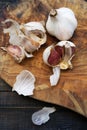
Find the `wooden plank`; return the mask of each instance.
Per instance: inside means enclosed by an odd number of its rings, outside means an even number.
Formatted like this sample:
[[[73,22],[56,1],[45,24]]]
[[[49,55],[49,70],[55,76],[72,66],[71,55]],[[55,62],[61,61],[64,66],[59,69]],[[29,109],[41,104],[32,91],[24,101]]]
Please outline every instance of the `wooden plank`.
[[[63,111],[61,110],[57,111],[53,114],[50,115],[51,119],[44,125],[40,126],[37,126],[32,123],[31,118],[32,114],[36,111],[40,109],[36,108],[38,109],[33,108],[29,109],[20,108],[22,109],[14,108],[4,109],[6,108],[2,109],[0,109],[0,129],[3,130],[49,130],[47,129],[52,130],[86,130],[87,124],[87,119],[79,115],[75,115],[75,113],[74,112],[66,111],[68,110]]]
[[[34,107],[44,107],[45,105],[50,106],[48,105],[53,106],[57,106],[52,104],[47,103],[47,104],[44,102],[39,101],[34,99],[27,96],[28,97],[20,96],[15,92],[0,92],[0,108],[3,108],[1,107],[6,108],[11,108],[9,107],[18,108],[16,107],[20,108],[24,107],[28,108],[31,107],[29,108]]]
[[[11,86],[10,88],[10,84],[9,86],[5,81],[0,78],[0,92],[3,91],[1,92],[6,91],[12,91]]]
[[[73,37],[70,40],[75,43],[77,47],[75,59],[74,57],[73,61],[74,69],[72,70],[68,70],[65,72],[61,71],[61,77],[59,83],[55,87],[51,88],[49,81],[49,77],[52,73],[52,72],[51,68],[50,68],[44,64],[42,58],[42,54],[45,48],[51,44],[58,41],[56,39],[48,35],[47,34],[48,38],[46,45],[42,46],[40,50],[34,53],[35,57],[35,58],[29,60],[25,59],[23,63],[19,64],[18,64],[7,54],[0,51],[0,75],[11,87],[14,84],[17,74],[21,71],[25,69],[29,70],[35,75],[36,79],[38,79],[36,82],[36,87],[39,85],[48,85],[49,89],[41,91],[35,91],[33,98],[40,100],[57,104],[71,109],[85,116],[87,116],[87,69],[87,29],[87,4],[85,1],[79,0],[63,0],[65,1],[57,0],[59,1],[53,0],[31,0],[21,0],[17,3],[9,3],[9,6],[3,10],[3,8],[2,7],[3,12],[0,19],[1,21],[7,18],[11,18],[16,20],[20,23],[23,23],[31,21],[40,21],[44,20],[46,21],[48,14],[51,8],[58,8],[63,6],[71,8],[75,13],[76,16],[78,20],[78,26]],[[5,45],[8,41],[8,37],[2,33],[2,28],[0,34],[1,41],[0,46]]]

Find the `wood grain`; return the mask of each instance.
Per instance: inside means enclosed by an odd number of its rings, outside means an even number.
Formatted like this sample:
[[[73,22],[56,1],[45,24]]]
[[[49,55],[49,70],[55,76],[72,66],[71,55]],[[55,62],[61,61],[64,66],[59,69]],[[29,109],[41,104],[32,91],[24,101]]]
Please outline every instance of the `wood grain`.
[[[25,59],[21,64],[17,64],[13,59],[13,58],[6,53],[1,50],[0,51],[0,76],[11,86],[13,86],[16,77],[21,71],[25,69],[29,70],[35,75],[36,79],[36,87],[41,86],[48,86],[48,89],[37,91],[35,90],[34,94],[32,97],[36,99],[44,101],[49,102],[63,106],[73,110],[87,117],[87,3],[84,1],[80,0],[74,1],[76,0],[63,0],[65,1],[59,0],[53,0],[55,1],[49,0],[29,0],[23,1],[25,0],[21,0],[16,3],[12,4],[8,4],[3,10],[2,8],[2,14],[0,18],[0,22],[1,21],[7,18],[11,18],[17,20],[19,23],[23,23],[31,21],[40,21],[45,20],[46,22],[48,14],[51,8],[57,8],[65,6],[70,8],[74,11],[76,16],[78,20],[78,26],[71,40],[71,41],[75,43],[77,47],[76,50],[76,54],[72,62],[74,67],[72,70],[62,71],[61,70],[61,75],[60,80],[57,86],[53,87],[50,87],[49,78],[49,77],[52,73],[52,72],[51,68],[50,68],[43,63],[42,56],[44,50],[47,46],[57,42],[59,41],[53,37],[52,37],[47,34],[48,38],[47,39],[47,43],[40,48],[40,50],[34,53],[34,58],[30,59]],[[8,44],[8,35],[4,35],[2,31],[2,27],[0,27],[0,46]]]

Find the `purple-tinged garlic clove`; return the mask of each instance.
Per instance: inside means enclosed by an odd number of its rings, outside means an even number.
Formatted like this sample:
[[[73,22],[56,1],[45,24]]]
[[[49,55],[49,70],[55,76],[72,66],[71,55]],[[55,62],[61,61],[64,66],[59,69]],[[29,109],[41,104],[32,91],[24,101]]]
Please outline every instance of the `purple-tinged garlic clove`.
[[[40,110],[34,113],[33,112],[32,118],[32,122],[36,125],[40,125],[44,124],[50,119],[49,114],[50,114],[56,111],[57,110],[53,107],[45,107]]]
[[[43,55],[43,59],[46,64],[51,67],[52,67],[53,71],[53,73],[50,77],[50,82],[51,86],[53,86],[57,85],[58,82],[60,77],[60,67],[58,65],[61,59],[61,57],[62,53],[58,53],[55,49],[55,45],[52,45],[48,47],[44,50]],[[61,50],[63,49],[59,49],[60,51],[59,52],[63,51]]]
[[[52,45],[46,48],[43,53],[43,61],[48,65],[52,67],[59,66],[60,66],[60,69],[66,69],[71,68],[72,64],[71,66],[71,60],[74,55],[76,46],[75,45],[75,44],[69,41],[62,41],[56,44],[57,45]]]
[[[75,48],[76,48],[75,44],[69,41],[62,41],[56,44],[57,45],[52,45],[46,48],[43,53],[43,59],[44,63],[51,67],[52,67],[53,71],[53,75],[50,76],[50,80],[51,86],[53,86],[57,84],[60,77],[60,69],[65,70],[69,68],[72,69],[73,66],[72,65],[71,61],[75,53]]]
[[[15,45],[10,45],[7,47],[1,47],[1,49],[2,49],[8,53],[10,55],[19,63],[25,58],[25,52],[23,48],[19,46]]]
[[[30,96],[28,95],[33,95],[33,92],[35,88],[35,80],[36,80],[34,75],[29,71],[27,70],[22,70],[24,71],[20,72],[21,73],[17,75],[16,80],[16,81],[13,86],[12,91],[16,91],[19,95]]]
[[[52,45],[48,47],[44,50],[43,55],[43,59],[46,64],[52,67],[57,66],[58,66],[61,60],[62,60],[62,57],[63,53],[62,55],[63,51],[63,47],[62,50],[60,46],[59,47],[59,49],[57,49],[58,47],[54,46],[56,45]]]

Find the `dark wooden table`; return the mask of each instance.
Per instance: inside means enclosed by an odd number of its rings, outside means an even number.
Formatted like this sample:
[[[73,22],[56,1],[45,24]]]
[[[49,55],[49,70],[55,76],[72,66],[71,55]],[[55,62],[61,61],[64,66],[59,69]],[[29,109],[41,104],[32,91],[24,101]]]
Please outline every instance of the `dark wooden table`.
[[[12,92],[12,91],[11,87],[7,84],[1,79],[0,80],[0,130],[87,130],[87,118],[84,117],[68,109],[64,108],[63,107],[52,104],[50,104],[43,102],[35,100],[29,97],[19,96],[16,92]],[[50,115],[51,118],[46,124],[39,126],[34,125],[31,120],[31,117],[34,112],[39,110],[40,109],[44,107],[44,106],[51,107],[51,106],[55,106],[56,108],[56,112]],[[5,4],[1,2],[4,2],[9,1],[7,0],[0,0],[0,8],[4,8]],[[14,0],[9,0],[10,1],[8,2],[13,2]],[[1,12],[0,11],[0,16],[2,16]],[[18,0],[15,0],[16,1]]]
[[[84,117],[68,109],[64,108],[60,106],[55,105],[43,102],[35,100],[29,97],[19,96],[16,92],[12,92],[12,91],[11,87],[7,84],[1,79],[0,80],[0,130],[87,130],[87,118]],[[46,124],[39,126],[34,125],[31,120],[31,117],[34,112],[39,110],[40,109],[44,107],[44,106],[51,107],[51,106],[55,106],[56,108],[56,112],[50,115],[51,118],[50,119]]]

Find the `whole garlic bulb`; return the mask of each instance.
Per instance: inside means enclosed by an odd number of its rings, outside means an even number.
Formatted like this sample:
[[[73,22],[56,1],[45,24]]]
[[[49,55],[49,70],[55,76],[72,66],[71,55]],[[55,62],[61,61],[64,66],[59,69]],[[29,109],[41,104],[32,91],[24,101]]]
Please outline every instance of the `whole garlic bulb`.
[[[75,16],[73,11],[71,9],[64,7],[57,9],[52,9],[49,14],[46,24],[46,28],[49,34],[56,37],[57,39],[62,40],[69,40],[72,36],[77,26],[77,20]]]
[[[62,68],[64,70],[65,69],[72,68],[72,65],[71,60],[74,55],[75,51],[75,44],[69,41],[60,41],[62,42],[58,42],[56,45],[52,45],[46,48],[43,53],[43,61],[49,66],[54,67],[59,66],[61,70]]]

